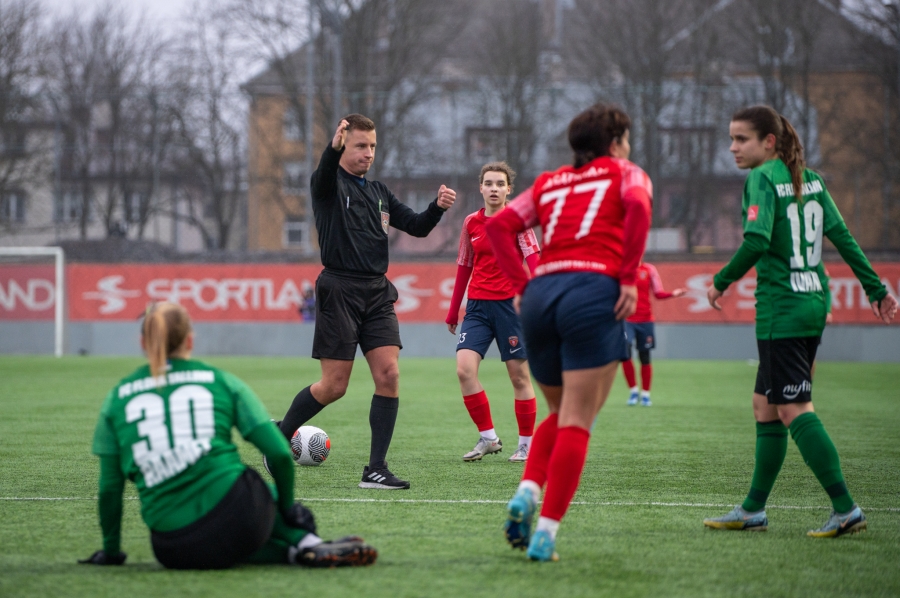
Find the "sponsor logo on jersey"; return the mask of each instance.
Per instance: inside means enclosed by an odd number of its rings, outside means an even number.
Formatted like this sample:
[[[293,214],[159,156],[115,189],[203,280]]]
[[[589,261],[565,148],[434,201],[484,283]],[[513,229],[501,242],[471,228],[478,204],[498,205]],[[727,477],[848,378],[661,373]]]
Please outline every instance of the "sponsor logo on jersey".
[[[180,473],[195,463],[211,449],[210,439],[200,439],[178,443],[174,448],[158,453],[148,453],[136,462],[142,473],[146,487],[150,488]]]
[[[783,399],[790,400],[796,399],[801,392],[811,392],[812,389],[810,381],[804,379],[800,384],[785,385],[782,391]]]
[[[541,189],[543,191],[553,187],[566,185],[586,179],[595,178],[607,175],[610,169],[604,168],[598,168],[592,165],[587,171],[580,173],[568,172],[558,173],[547,179]]]
[[[824,192],[824,187],[820,181],[815,180],[803,184],[802,189],[802,195],[804,196]],[[775,185],[777,193],[779,197],[790,197],[795,195],[794,188],[792,183],[784,183]]]
[[[756,221],[758,217],[758,211],[759,205],[753,205],[748,208],[747,217],[747,221]]]
[[[792,289],[795,293],[823,292],[823,288],[817,273],[808,271],[792,271],[790,275],[790,281]]]
[[[190,370],[184,371],[171,372],[158,378],[154,377],[147,377],[123,384],[119,387],[118,394],[118,398],[125,398],[134,394],[145,391],[168,385],[192,383],[213,383],[215,380],[214,372],[207,370]]]

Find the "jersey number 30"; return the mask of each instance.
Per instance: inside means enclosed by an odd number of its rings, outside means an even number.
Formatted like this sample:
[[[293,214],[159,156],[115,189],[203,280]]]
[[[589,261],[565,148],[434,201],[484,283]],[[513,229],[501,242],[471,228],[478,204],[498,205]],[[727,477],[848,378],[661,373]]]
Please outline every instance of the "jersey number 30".
[[[141,463],[150,456],[162,454],[181,444],[187,443],[193,440],[209,440],[215,435],[215,428],[213,402],[213,395],[207,388],[197,385],[184,385],[175,390],[169,397],[170,421],[168,427],[166,423],[164,398],[154,393],[143,393],[136,396],[127,403],[125,410],[127,423],[138,422],[137,430],[142,439],[132,445],[133,457],[136,463]]]
[[[801,249],[801,223],[799,215],[798,203],[790,203],[787,208],[787,216],[790,222],[793,252],[790,262],[791,269],[798,269],[815,268],[821,260],[823,233],[823,208],[817,201],[807,201],[803,207],[803,235],[807,243],[805,261]]]

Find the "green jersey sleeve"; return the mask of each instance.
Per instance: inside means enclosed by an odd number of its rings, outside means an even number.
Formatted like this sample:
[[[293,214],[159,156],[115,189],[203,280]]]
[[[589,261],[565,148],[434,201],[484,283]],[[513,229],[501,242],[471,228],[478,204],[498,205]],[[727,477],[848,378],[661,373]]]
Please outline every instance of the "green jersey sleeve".
[[[259,425],[270,421],[270,416],[260,400],[250,387],[237,377],[227,372],[219,372],[227,387],[231,390],[235,398],[236,416],[235,425],[244,439]]]
[[[825,300],[826,314],[832,312],[832,298],[829,283],[830,278],[827,273],[823,262],[819,262],[816,271],[823,289],[825,292]]]
[[[115,398],[114,390],[109,393],[104,401],[95,429],[92,445],[92,453],[99,456],[108,455],[119,455],[120,450],[116,436],[111,422],[109,418],[110,409]]]
[[[823,227],[825,236],[834,244],[842,258],[849,265],[865,291],[870,302],[877,302],[884,298],[888,292],[846,225],[831,196],[826,190],[823,194]]]
[[[748,233],[759,235],[767,241],[771,240],[777,204],[775,188],[772,181],[763,168],[754,168],[750,173],[745,183],[744,194],[742,204],[743,211],[742,216],[745,237]]]

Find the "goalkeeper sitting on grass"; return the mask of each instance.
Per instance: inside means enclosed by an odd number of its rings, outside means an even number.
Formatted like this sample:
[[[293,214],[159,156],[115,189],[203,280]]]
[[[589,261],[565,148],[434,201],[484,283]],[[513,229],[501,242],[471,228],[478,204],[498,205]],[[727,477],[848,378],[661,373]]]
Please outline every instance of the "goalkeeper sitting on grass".
[[[242,562],[295,564],[317,567],[368,565],[374,562],[378,553],[355,535],[327,543],[317,536],[313,513],[293,500],[294,468],[289,446],[252,390],[230,374],[191,359],[194,338],[189,317],[183,306],[162,302],[148,309],[142,328],[142,346],[150,361],[115,386],[104,401],[93,439],[93,452],[100,457],[99,512],[104,547],[80,564],[122,565],[127,557],[121,550],[122,495],[126,478],[135,483],[141,503],[141,515],[151,532],[151,543],[156,559],[165,567],[175,569],[224,569]],[[267,485],[256,471],[244,465],[231,438],[232,426],[265,455],[278,491]]]

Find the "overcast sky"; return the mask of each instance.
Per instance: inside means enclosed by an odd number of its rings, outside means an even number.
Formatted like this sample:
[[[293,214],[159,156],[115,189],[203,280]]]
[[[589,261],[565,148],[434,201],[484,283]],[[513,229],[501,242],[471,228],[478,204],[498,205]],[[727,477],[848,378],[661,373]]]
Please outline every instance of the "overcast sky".
[[[190,4],[189,0],[43,0],[42,4],[53,12],[70,13],[76,6],[92,13],[97,7],[109,4],[129,7],[129,13],[145,10],[147,15],[164,24],[168,24],[175,21],[185,6]]]

